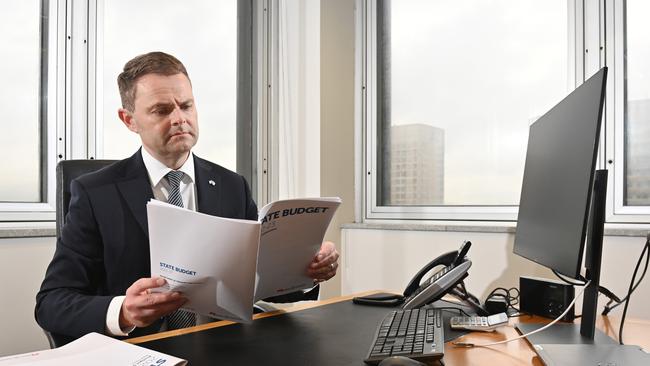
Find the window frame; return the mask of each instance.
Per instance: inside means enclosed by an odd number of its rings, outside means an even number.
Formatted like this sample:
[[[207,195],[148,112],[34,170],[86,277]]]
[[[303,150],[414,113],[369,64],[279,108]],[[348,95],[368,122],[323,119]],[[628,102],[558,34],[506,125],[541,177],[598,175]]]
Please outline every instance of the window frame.
[[[41,190],[42,202],[0,202],[0,223],[55,221],[56,166],[59,161],[69,159],[94,159],[101,156],[102,147],[102,106],[100,102],[102,93],[98,70],[102,70],[101,57],[97,44],[102,34],[102,5],[107,0],[94,0],[86,2],[66,0],[59,1],[41,0],[41,20],[47,22],[46,32],[41,31],[41,47],[47,54],[46,63],[41,59],[41,73],[47,73],[46,80],[41,81],[40,100],[47,110],[40,112],[41,148]],[[269,146],[258,146],[262,138],[258,132],[268,119],[266,110],[270,108],[270,95],[266,97],[266,74],[262,71],[268,68],[269,57],[262,57],[269,47],[267,36],[268,9],[270,0],[237,0],[237,45],[238,59],[237,82],[237,170],[250,182],[254,198],[268,196],[268,184],[262,184],[262,174],[258,174],[258,161],[267,161]],[[260,102],[261,97],[269,98],[268,102]]]
[[[383,206],[378,204],[378,187],[377,176],[382,173],[379,168],[380,160],[378,154],[379,132],[382,128],[377,115],[378,97],[377,58],[377,41],[378,5],[375,0],[357,0],[357,7],[361,24],[357,26],[357,31],[360,36],[357,58],[361,60],[357,67],[357,72],[361,73],[360,86],[357,91],[361,110],[357,117],[361,120],[363,139],[362,173],[357,176],[363,191],[361,201],[362,220],[429,220],[494,222],[513,221],[517,219],[518,206],[506,205],[497,206],[479,205],[417,206]],[[569,52],[569,61],[576,66],[569,71],[569,82],[577,85],[578,75],[583,75],[583,44],[582,1],[567,0],[568,13],[569,47],[574,52]]]
[[[569,78],[576,87],[603,66],[609,66],[603,126],[597,164],[597,169],[608,169],[609,181],[608,188],[606,220],[608,224],[638,224],[650,222],[650,206],[624,206],[625,174],[624,113],[625,109],[624,90],[626,31],[625,19],[626,0],[616,0],[608,2],[587,2],[576,0],[569,0],[567,4],[569,12],[569,31],[569,62],[573,65]],[[381,128],[377,120],[377,65],[376,54],[377,32],[377,2],[373,0],[357,0],[357,85],[356,117],[359,122],[361,136],[357,180],[357,197],[359,202],[356,216],[358,221],[389,220],[426,220],[495,222],[516,221],[518,206],[378,206],[378,193],[377,175],[381,173],[379,169],[378,144],[378,132]]]
[[[605,2],[604,7],[605,18],[606,62],[610,65],[608,85],[608,95],[606,107],[606,129],[613,132],[606,136],[607,146],[613,146],[607,150],[607,166],[609,170],[607,221],[619,223],[650,223],[650,206],[624,206],[625,182],[625,102],[625,89],[626,17],[626,0],[616,0]]]
[[[64,11],[63,4],[48,0],[41,0],[39,13],[40,23],[40,37],[41,57],[40,63],[39,102],[40,166],[40,190],[41,202],[0,202],[0,222],[51,221],[55,219],[55,168],[60,145],[56,143],[57,131],[59,127],[56,122],[61,114],[61,101],[58,97],[64,90],[61,81],[63,73],[57,66],[62,64],[63,58],[60,51],[64,45],[59,35],[65,33],[65,22],[60,21],[60,14]]]

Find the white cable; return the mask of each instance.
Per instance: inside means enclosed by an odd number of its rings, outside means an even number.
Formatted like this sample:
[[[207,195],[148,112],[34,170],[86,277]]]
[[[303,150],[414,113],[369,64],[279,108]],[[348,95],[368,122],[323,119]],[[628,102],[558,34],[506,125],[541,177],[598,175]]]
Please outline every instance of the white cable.
[[[507,339],[502,341],[487,343],[482,343],[456,342],[452,342],[453,345],[457,347],[465,347],[469,348],[476,347],[487,347],[500,344],[506,343],[517,340],[521,339],[528,336],[542,331],[548,328],[559,321],[559,320],[565,316],[575,303],[578,297],[580,297],[590,283],[591,283],[590,279],[574,298],[562,314],[561,313],[558,317],[548,324],[540,328],[514,338]]]

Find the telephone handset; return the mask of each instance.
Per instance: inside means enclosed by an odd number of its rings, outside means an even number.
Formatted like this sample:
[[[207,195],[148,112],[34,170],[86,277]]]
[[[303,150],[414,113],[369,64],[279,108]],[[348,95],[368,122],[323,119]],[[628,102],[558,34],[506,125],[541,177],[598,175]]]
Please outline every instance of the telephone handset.
[[[404,292],[405,301],[402,306],[405,310],[419,307],[439,299],[465,278],[468,276],[468,271],[472,264],[470,260],[466,258],[466,254],[471,246],[471,242],[465,241],[458,250],[446,253],[433,260],[419,271],[409,283]],[[425,274],[440,264],[445,266],[434,273],[422,283],[421,281]]]
[[[461,246],[458,251],[452,251],[444,254],[431,261],[419,271],[409,283],[404,291],[403,295],[372,295],[364,297],[354,297],[353,302],[359,304],[382,306],[396,306],[402,304],[402,308],[406,309],[410,309],[419,307],[439,299],[452,289],[466,277],[468,276],[468,271],[471,266],[471,261],[465,257],[471,246],[471,241],[465,241]],[[434,268],[442,265],[444,267],[434,273],[423,282],[421,282],[423,277]]]

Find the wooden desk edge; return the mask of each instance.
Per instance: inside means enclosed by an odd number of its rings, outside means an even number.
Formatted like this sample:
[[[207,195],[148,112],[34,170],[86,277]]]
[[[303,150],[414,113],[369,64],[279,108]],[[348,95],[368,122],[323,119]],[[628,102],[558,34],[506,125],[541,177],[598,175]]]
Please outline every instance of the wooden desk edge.
[[[254,320],[303,310],[325,305],[349,300],[357,296],[364,296],[376,293],[388,292],[379,290],[373,290],[316,301],[307,301],[301,302],[287,309],[280,309],[275,311],[257,314],[253,316]],[[165,338],[183,335],[208,329],[230,325],[237,323],[230,321],[217,321],[188,328],[163,332],[154,334],[125,340],[127,343],[137,344]],[[646,349],[650,349],[650,340],[645,334],[648,327],[650,327],[650,320],[640,319],[628,319],[626,322],[626,334],[630,336],[628,339],[632,339],[633,344],[637,344]],[[618,320],[607,317],[599,317],[597,325],[599,329],[603,330],[609,336],[617,340]],[[549,320],[544,318],[534,316],[524,322],[546,322]],[[476,337],[486,337],[485,333],[478,332],[474,332],[465,336]],[[510,336],[515,336],[517,332],[515,330]],[[523,319],[515,319],[514,323],[518,322]],[[526,340],[522,338],[522,341],[528,344]],[[512,321],[510,325],[514,325]]]
[[[312,308],[325,305],[349,300],[358,296],[364,296],[385,291],[374,290],[364,292],[341,296],[323,300],[301,302],[287,309],[281,309],[269,312],[255,314],[252,319],[255,320],[278,315]],[[237,322],[222,320],[182,329],[167,331],[149,335],[128,339],[124,340],[127,342],[133,344],[137,344],[170,337],[178,336],[204,330],[214,328],[235,324]]]

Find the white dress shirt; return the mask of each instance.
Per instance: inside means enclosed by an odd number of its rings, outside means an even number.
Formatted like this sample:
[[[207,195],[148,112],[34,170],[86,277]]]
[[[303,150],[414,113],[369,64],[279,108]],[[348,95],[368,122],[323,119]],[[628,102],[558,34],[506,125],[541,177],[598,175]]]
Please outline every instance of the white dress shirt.
[[[141,149],[142,156],[150,181],[155,199],[165,202],[167,202],[170,186],[168,180],[163,178],[172,170],[149,154],[143,146]],[[183,171],[184,175],[180,183],[180,191],[184,207],[190,210],[196,211],[197,207],[194,165],[194,158],[192,153],[190,152],[186,161],[177,171]],[[115,336],[127,336],[135,327],[127,329],[121,329],[119,322],[119,316],[125,296],[116,296],[111,301],[108,308],[106,318],[106,329],[109,334]]]

